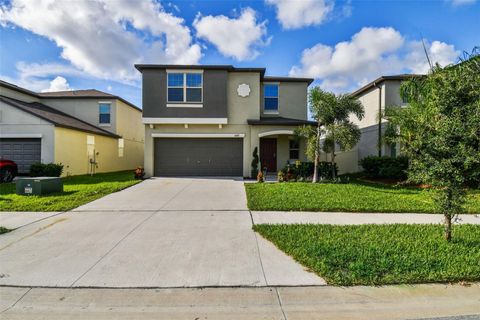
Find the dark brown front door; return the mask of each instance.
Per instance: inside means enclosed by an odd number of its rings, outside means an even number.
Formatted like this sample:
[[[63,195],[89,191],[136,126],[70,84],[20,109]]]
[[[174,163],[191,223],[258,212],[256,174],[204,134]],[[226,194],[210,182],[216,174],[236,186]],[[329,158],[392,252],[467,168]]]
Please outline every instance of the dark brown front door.
[[[277,140],[274,138],[261,138],[260,141],[260,158],[262,170],[266,167],[268,172],[277,172]]]

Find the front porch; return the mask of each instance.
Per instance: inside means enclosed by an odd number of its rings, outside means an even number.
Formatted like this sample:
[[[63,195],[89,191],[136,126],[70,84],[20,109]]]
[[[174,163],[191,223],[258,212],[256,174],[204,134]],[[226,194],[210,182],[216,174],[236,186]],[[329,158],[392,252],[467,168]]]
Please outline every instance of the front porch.
[[[283,168],[289,163],[293,163],[298,160],[303,161],[307,161],[305,153],[305,145],[304,141],[296,139],[293,130],[277,130],[265,132],[259,134],[259,146],[260,168],[270,174],[276,175],[277,172]]]

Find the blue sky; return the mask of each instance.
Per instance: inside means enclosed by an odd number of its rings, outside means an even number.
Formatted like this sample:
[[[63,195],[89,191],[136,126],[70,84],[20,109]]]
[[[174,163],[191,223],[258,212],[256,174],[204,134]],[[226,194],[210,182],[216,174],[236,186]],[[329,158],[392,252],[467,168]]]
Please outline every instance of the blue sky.
[[[76,1],[22,0],[0,1],[0,39],[1,43],[0,64],[0,78],[36,91],[94,88],[119,95],[141,107],[141,86],[140,75],[133,67],[133,63],[229,64],[240,66],[266,67],[268,75],[314,77],[316,85],[337,92],[348,92],[381,75],[400,73],[425,73],[428,69],[423,49],[422,38],[431,59],[443,65],[457,61],[458,56],[480,44],[480,36],[477,28],[480,15],[480,1],[470,0],[406,1],[267,0],[263,1],[140,1],[118,0]]]

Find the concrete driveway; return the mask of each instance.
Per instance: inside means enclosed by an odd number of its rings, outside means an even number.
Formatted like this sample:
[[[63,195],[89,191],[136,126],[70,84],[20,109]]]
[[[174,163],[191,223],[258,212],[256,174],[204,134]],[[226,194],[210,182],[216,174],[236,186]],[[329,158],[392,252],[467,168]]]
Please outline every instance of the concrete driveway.
[[[68,213],[53,216],[25,226],[0,236],[0,285],[63,287],[185,287],[228,286],[306,285],[321,285],[326,283],[321,278],[309,272],[252,231],[252,218],[246,206],[246,198],[242,179],[205,179],[157,178],[148,180],[122,191],[97,200]]]

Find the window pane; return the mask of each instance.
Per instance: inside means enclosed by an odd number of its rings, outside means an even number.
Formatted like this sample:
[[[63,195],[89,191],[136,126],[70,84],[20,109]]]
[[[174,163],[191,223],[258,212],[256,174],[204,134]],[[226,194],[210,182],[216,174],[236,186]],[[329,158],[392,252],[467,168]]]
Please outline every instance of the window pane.
[[[299,142],[295,140],[289,140],[289,148],[292,149],[298,149],[299,147]]]
[[[290,150],[289,155],[289,159],[299,159],[299,150]]]
[[[168,73],[168,86],[171,87],[183,87],[184,83],[184,74],[182,73]]]
[[[102,114],[109,114],[110,112],[110,104],[99,104],[99,113]]]
[[[183,88],[168,88],[168,101],[171,102],[182,102],[184,101],[183,96]]]
[[[187,97],[186,101],[189,102],[201,102],[202,100],[202,89],[200,88],[187,88]]]
[[[264,107],[265,110],[278,110],[278,98],[265,98],[265,102]]]
[[[99,123],[103,124],[107,124],[110,123],[110,114],[100,114],[99,117]]]
[[[187,87],[201,87],[202,85],[202,74],[198,73],[189,73],[191,74],[187,74],[186,77]]]
[[[265,85],[264,88],[264,96],[267,97],[278,97],[278,85]]]

